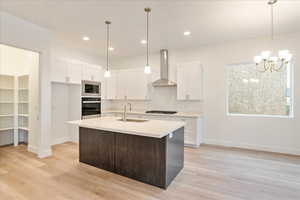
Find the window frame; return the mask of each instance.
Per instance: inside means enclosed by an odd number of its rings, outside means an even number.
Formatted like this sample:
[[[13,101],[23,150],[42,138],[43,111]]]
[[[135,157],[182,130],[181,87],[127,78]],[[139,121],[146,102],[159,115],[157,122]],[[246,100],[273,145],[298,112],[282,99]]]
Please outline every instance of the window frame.
[[[291,97],[290,114],[288,115],[275,115],[255,114],[244,114],[230,113],[229,110],[229,100],[228,73],[228,68],[230,67],[234,67],[240,65],[251,65],[251,64],[255,65],[255,63],[251,62],[236,63],[230,64],[225,65],[225,74],[226,98],[225,106],[226,112],[226,116],[233,117],[253,117],[272,118],[273,118],[294,119],[294,109],[295,105],[294,96],[294,69],[295,63],[293,59],[290,64],[290,71],[291,91]],[[272,72],[275,73],[277,72]]]

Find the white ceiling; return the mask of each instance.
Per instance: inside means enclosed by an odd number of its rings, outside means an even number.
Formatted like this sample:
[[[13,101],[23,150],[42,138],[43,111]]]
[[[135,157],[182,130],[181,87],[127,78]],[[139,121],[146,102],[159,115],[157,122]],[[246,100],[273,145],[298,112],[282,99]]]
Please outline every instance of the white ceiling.
[[[143,10],[145,6],[150,6],[152,10],[150,18],[150,48],[152,52],[157,52],[160,48],[179,49],[196,47],[202,45],[212,44],[247,38],[266,36],[270,33],[270,11],[266,0],[200,0],[196,1],[190,0],[174,1],[168,0],[95,0],[2,0],[1,9],[14,15],[25,19],[39,25],[53,30],[57,37],[62,40],[64,44],[70,47],[101,56],[105,56],[105,27],[104,20],[112,20],[111,33],[112,45],[115,49],[113,55],[117,58],[122,58],[130,56],[140,55],[145,53],[145,46],[140,44],[140,40],[145,38],[145,14]],[[276,34],[295,32],[300,32],[300,0],[280,0],[273,11],[275,12]],[[189,30],[193,33],[188,37],[183,36],[184,30]],[[92,39],[85,43],[81,38],[86,35]]]

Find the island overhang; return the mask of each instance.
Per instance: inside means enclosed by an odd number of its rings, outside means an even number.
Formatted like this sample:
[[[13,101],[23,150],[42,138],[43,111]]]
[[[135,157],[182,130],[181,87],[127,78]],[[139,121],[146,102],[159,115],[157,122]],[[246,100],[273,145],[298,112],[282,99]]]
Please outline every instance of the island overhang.
[[[185,122],[181,121],[175,121],[153,120],[147,120],[144,122],[136,122],[120,121],[120,117],[101,117],[99,118],[87,119],[67,122],[69,123],[77,125],[80,127],[93,129],[100,130],[115,132],[127,134],[143,136],[147,137],[162,138],[180,128],[185,126]]]

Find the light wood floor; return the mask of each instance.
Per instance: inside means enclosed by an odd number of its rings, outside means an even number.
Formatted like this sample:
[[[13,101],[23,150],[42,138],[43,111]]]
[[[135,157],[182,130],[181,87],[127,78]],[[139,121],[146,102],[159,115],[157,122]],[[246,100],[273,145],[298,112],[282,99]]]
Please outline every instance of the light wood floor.
[[[185,168],[170,186],[167,191],[126,178],[78,162],[78,145],[73,143],[66,143],[54,147],[54,156],[46,159],[38,159],[32,154],[27,152],[25,146],[0,148],[0,200],[79,200],[117,200],[121,199],[132,200],[300,200],[300,157],[260,152],[208,146],[203,146],[199,149],[185,148]]]

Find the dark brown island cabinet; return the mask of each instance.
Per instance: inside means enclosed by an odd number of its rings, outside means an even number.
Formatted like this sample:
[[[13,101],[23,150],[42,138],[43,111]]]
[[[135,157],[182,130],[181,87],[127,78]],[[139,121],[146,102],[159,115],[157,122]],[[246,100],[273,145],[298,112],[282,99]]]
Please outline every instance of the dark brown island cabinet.
[[[161,138],[148,137],[100,130],[80,127],[80,162],[121,175],[146,183],[166,189],[172,181],[182,169],[184,165],[184,127],[178,129],[168,135]]]

